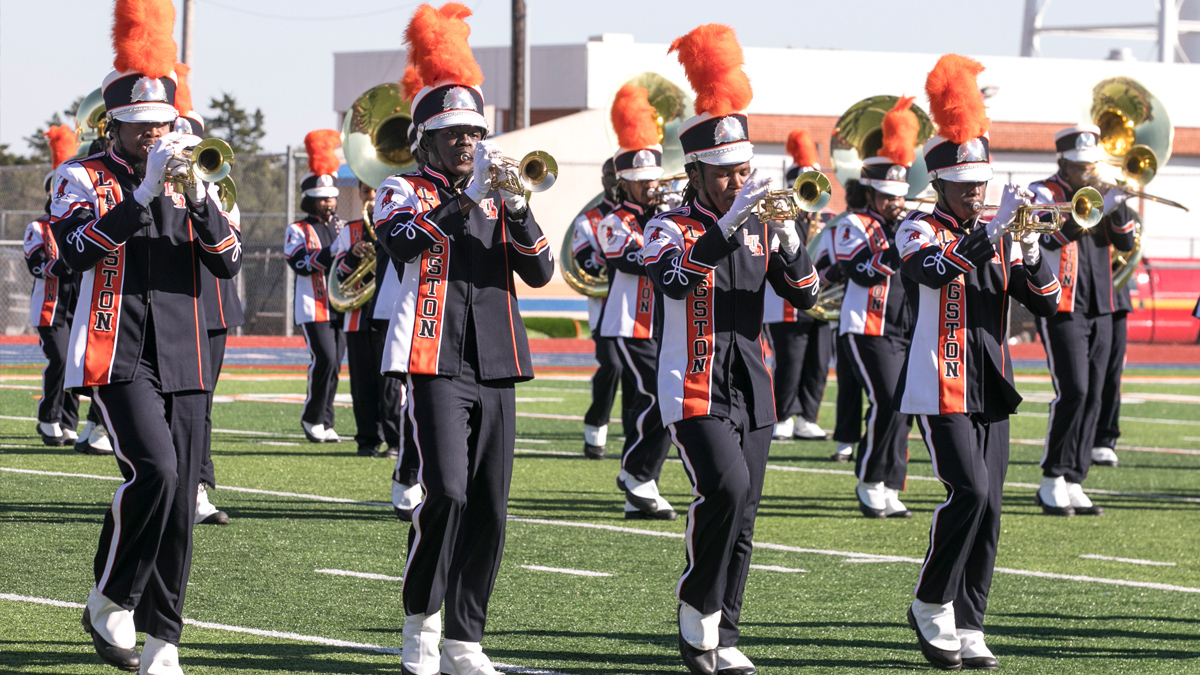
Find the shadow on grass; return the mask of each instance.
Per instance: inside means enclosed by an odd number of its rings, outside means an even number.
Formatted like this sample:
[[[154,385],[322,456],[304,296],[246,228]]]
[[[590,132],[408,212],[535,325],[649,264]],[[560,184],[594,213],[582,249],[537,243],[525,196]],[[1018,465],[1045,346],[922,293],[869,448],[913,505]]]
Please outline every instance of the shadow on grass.
[[[44,524],[101,523],[109,506],[92,503],[69,503],[57,502],[53,503],[33,502],[29,503],[7,502],[0,506],[0,521],[11,523]]]

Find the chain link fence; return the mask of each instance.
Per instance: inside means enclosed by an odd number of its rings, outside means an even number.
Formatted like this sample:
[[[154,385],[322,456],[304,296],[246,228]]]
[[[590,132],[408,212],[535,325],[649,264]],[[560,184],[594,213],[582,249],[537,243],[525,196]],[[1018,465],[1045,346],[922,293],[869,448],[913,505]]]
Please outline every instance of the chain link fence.
[[[236,156],[231,174],[237,185],[243,244],[242,270],[235,282],[245,309],[245,324],[237,333],[251,335],[292,335],[295,330],[292,313],[293,276],[283,254],[284,231],[287,225],[297,219],[300,181],[307,172],[306,154],[290,151],[286,153]],[[50,165],[0,166],[0,332],[7,335],[34,334],[29,322],[29,303],[33,282],[24,263],[22,242],[27,224],[44,213],[46,198],[43,186]],[[361,218],[362,204],[358,196],[356,180],[339,177],[339,215],[347,221]]]

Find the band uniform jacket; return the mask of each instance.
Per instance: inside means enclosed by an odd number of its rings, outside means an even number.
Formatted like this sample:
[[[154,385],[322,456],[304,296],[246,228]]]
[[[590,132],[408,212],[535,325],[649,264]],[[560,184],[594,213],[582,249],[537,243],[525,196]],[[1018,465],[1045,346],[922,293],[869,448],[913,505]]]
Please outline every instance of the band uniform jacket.
[[[903,282],[915,315],[912,339],[895,397],[903,413],[926,415],[981,412],[994,421],[1014,413],[1021,399],[1013,384],[1013,367],[1007,342],[1009,297],[1018,300],[1037,316],[1053,316],[1056,310],[1061,289],[1043,255],[1030,267],[1023,263],[1020,248],[1007,233],[994,247],[981,224],[968,230],[938,207],[930,214],[913,211],[896,232]]]
[[[900,268],[900,257],[894,244],[895,233],[882,215],[869,208],[846,214],[837,221],[834,239],[835,252],[841,272],[846,279],[845,290],[840,312],[839,333],[879,336],[907,337],[911,329],[911,321],[903,284],[893,277]]]
[[[659,297],[655,319],[659,337],[658,394],[664,424],[705,416],[730,417],[735,362],[741,361],[749,379],[756,429],[775,422],[772,380],[765,363],[762,337],[764,288],[768,281],[779,295],[801,310],[814,306],[819,280],[804,246],[790,260],[778,250],[778,239],[753,215],[728,239],[717,222],[718,216],[694,199],[651,220],[647,225],[642,257]]]
[[[818,320],[781,298],[769,283],[766,288],[766,296],[764,302],[764,315],[763,322],[767,324],[780,323],[796,323],[804,325],[810,325]],[[835,227],[831,224],[822,228],[818,234],[818,242],[812,262],[822,286],[826,283],[826,276],[831,268],[837,268],[833,248],[833,231]],[[808,227],[798,223],[798,230],[802,238],[802,245],[807,245]]]
[[[550,247],[529,208],[519,219],[506,210],[500,192],[491,190],[478,205],[464,214],[460,207],[460,194],[448,178],[427,165],[420,172],[387,178],[376,193],[376,237],[401,268],[401,288],[393,312],[383,359],[384,373],[455,376],[461,373],[468,315],[473,319],[479,359],[476,371],[480,381],[501,380],[525,381],[534,377],[527,337],[519,311],[513,274],[535,289],[548,284],[554,273],[554,263]]]
[[[206,267],[201,267],[202,280],[201,295],[204,302],[208,331],[224,331],[244,325],[244,312],[234,279],[221,279],[214,276]],[[240,211],[235,203],[227,215],[233,232],[240,242],[242,237],[240,227]]]
[[[59,249],[50,224],[51,216],[45,215],[29,223],[26,228],[23,243],[23,251],[27,267],[34,280],[30,303],[30,322],[33,327],[50,327],[56,325],[68,325],[78,296],[79,275],[69,268],[59,255]]]
[[[1111,263],[1110,244],[1121,250],[1131,251],[1135,244],[1136,222],[1132,213],[1123,205],[1104,216],[1097,225],[1089,229],[1080,228],[1072,222],[1065,222],[1061,231],[1041,235],[1042,252],[1053,273],[1058,279],[1062,290],[1058,308],[1059,312],[1079,312],[1090,315],[1112,314],[1115,306]],[[1071,188],[1056,175],[1029,185],[1035,195],[1034,204],[1069,202],[1073,194]],[[1043,219],[1048,219],[1052,214],[1043,214]]]
[[[596,226],[596,233],[609,269],[609,291],[603,306],[599,334],[603,337],[614,338],[618,337],[644,339],[656,337],[653,324],[655,298],[653,286],[640,259],[640,253],[644,244],[643,229],[654,213],[630,201],[623,201]]]
[[[152,320],[161,390],[167,393],[212,389],[206,312],[201,296],[201,267],[207,267],[217,278],[230,279],[241,269],[241,243],[227,215],[221,211],[215,196],[218,188],[210,184],[208,200],[199,208],[190,207],[185,197],[166,183],[163,193],[144,208],[132,196],[140,181],[128,164],[111,150],[82,159],[68,161],[60,165],[52,206],[54,237],[63,243],[59,252],[69,267],[82,273],[80,292],[74,315],[65,384],[69,390],[132,380],[143,349],[148,320]]]
[[[361,261],[359,257],[352,254],[351,249],[360,241],[367,240],[375,249],[380,248],[365,233],[364,221],[360,219],[346,223],[337,236],[332,246],[333,261],[336,277],[339,283],[353,273]],[[364,329],[373,317],[376,303],[382,290],[384,275],[388,271],[389,261],[386,255],[380,257],[377,250],[375,271],[372,276],[376,285],[376,290],[368,301],[360,307],[344,313],[343,330],[347,332],[357,332]]]
[[[294,320],[296,324],[331,321],[342,322],[342,314],[334,310],[329,305],[327,276],[333,260],[332,246],[342,226],[341,222],[336,216],[327,223],[310,214],[303,220],[288,225],[285,234],[284,254],[296,275],[294,299]]]
[[[605,197],[594,207],[587,209],[574,219],[572,234],[572,254],[579,268],[594,276],[599,276],[607,273],[607,263],[603,251],[603,247],[598,241],[596,229],[601,220],[617,206]],[[594,331],[599,330],[604,305],[606,297],[597,298],[588,297],[589,328]]]

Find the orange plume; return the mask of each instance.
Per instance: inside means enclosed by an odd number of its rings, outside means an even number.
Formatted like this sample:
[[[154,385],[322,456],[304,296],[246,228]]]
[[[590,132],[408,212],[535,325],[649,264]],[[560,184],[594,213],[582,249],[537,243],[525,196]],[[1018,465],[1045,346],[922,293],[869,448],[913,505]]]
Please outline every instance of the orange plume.
[[[884,117],[882,123],[883,140],[879,155],[887,158],[894,163],[910,167],[915,159],[915,150],[920,124],[915,114],[909,109],[915,98],[901,96],[895,105]]]
[[[431,87],[447,81],[470,86],[479,86],[483,81],[483,75],[473,56],[468,41],[470,28],[464,19],[471,16],[471,10],[462,4],[449,2],[437,10],[427,3],[418,7],[405,31],[405,40],[409,50],[409,61],[416,67],[422,81]]]
[[[785,147],[787,153],[799,167],[813,167],[819,164],[819,155],[815,144],[808,130],[804,129],[795,129],[789,133]]]
[[[340,133],[331,129],[323,129],[310,132],[305,136],[305,147],[308,158],[308,168],[311,173],[317,175],[332,175],[337,173],[340,163],[333,150],[340,145]]]
[[[420,73],[414,66],[407,66],[400,82],[405,100],[412,101],[415,96],[424,86]]]
[[[176,9],[170,0],[115,0],[112,34],[114,49],[116,54],[113,64],[118,72],[136,72],[154,78],[166,77],[173,69],[178,49],[172,35]]]
[[[43,134],[48,140],[52,166],[56,169],[61,163],[75,155],[78,149],[78,141],[74,132],[67,125],[53,125]]]
[[[177,85],[175,97],[175,107],[181,116],[186,115],[192,111],[192,101],[189,83],[187,78],[191,68],[182,62],[177,62],[174,67],[177,78]]]
[[[930,112],[938,128],[938,134],[957,145],[984,135],[990,127],[982,95],[976,81],[977,75],[984,70],[982,64],[972,59],[954,54],[943,55],[927,76],[926,89],[930,103]]]
[[[696,95],[694,108],[697,115],[707,112],[716,117],[746,109],[752,98],[752,89],[748,78],[742,68],[744,61],[743,53],[732,28],[719,24],[705,24],[672,42],[668,52],[678,52],[678,58]]]
[[[618,92],[611,108],[611,119],[620,147],[627,149],[642,149],[656,144],[660,142],[656,110],[649,102],[647,89],[626,83]]]

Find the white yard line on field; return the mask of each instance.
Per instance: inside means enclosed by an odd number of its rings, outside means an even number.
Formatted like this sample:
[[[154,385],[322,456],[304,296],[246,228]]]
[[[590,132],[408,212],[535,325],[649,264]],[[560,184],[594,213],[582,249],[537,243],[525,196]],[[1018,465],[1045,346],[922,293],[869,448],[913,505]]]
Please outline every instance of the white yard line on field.
[[[245,634],[268,638],[285,640],[378,653],[387,655],[400,656],[401,648],[384,646],[306,635],[290,632],[249,628],[195,620],[184,618],[182,622],[187,625],[213,630]],[[4,593],[0,593],[0,600],[29,603],[77,610],[85,608],[85,604],[50,599]],[[521,675],[567,675],[556,671],[492,662],[497,669]]]
[[[521,454],[528,454],[548,456],[567,457],[582,457],[582,453],[577,453],[566,451],[561,451],[541,450],[522,448],[515,448],[513,452]]]
[[[611,577],[611,574],[599,572],[564,568],[549,567],[537,565],[518,565],[522,568],[535,571],[551,572],[577,576],[590,577]]]
[[[1105,556],[1096,554],[1083,554],[1078,557],[1088,559],[1119,562],[1132,564],[1152,566],[1177,566],[1176,562],[1163,562],[1129,558]]]
[[[26,390],[39,391],[41,390],[41,387],[32,385],[22,385],[0,384],[0,389]]]
[[[381,574],[369,573],[335,569],[317,569],[313,572],[333,575],[385,581],[403,581],[403,577],[390,576]]]
[[[790,568],[772,565],[765,565],[751,564],[749,569],[785,573],[807,573],[807,570],[796,568]]]

